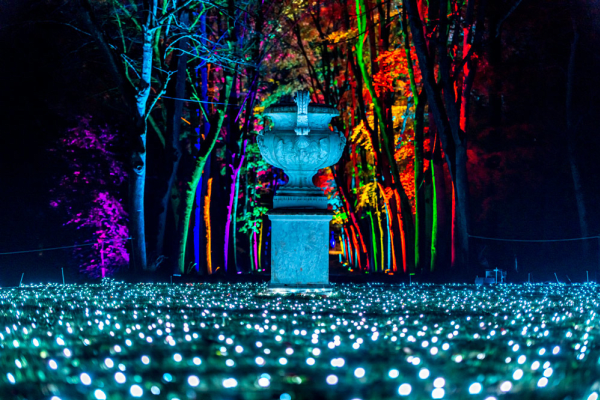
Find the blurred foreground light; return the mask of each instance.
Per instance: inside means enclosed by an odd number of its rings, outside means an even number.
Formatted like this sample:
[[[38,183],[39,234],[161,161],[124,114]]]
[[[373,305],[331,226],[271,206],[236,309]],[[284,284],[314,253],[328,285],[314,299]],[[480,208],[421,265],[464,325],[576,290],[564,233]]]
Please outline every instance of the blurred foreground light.
[[[143,393],[143,389],[138,385],[132,385],[130,388],[130,394],[134,397],[142,397]]]
[[[228,379],[223,380],[223,387],[228,388],[232,388],[236,387],[238,383],[236,379],[232,378],[228,378]]]
[[[472,394],[478,394],[480,393],[482,389],[482,385],[480,383],[476,382],[469,386],[469,393]]]
[[[92,381],[90,376],[86,373],[82,373],[80,376],[80,380],[82,384],[86,385],[90,385]]]
[[[192,375],[188,377],[188,384],[193,387],[199,386],[200,380],[197,376],[193,375]]]
[[[508,392],[510,391],[512,387],[512,383],[509,381],[504,381],[500,386],[500,390],[503,392]]]
[[[407,396],[410,394],[412,389],[410,384],[406,383],[403,384],[398,387],[398,391],[399,395],[403,396]]]
[[[258,380],[258,384],[259,386],[264,388],[269,387],[270,384],[270,380],[267,378],[263,377]]]

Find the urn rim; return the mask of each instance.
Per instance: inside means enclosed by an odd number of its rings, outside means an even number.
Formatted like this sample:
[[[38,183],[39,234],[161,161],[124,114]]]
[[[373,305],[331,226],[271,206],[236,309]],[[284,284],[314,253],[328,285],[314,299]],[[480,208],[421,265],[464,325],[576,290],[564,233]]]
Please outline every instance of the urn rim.
[[[266,108],[263,114],[269,116],[272,114],[292,114],[297,115],[298,106],[294,103],[277,103]],[[333,106],[326,104],[313,103],[309,103],[308,108],[308,114],[325,114],[333,116],[331,117],[339,116],[338,110]]]

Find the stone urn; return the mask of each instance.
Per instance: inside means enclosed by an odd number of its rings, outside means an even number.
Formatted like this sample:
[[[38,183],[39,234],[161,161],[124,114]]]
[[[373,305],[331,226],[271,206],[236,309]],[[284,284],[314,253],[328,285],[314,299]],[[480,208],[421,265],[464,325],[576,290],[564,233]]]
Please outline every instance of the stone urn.
[[[327,209],[327,199],[322,190],[312,183],[313,176],[321,169],[335,164],[341,156],[346,142],[345,138],[339,131],[328,129],[331,118],[339,114],[333,106],[318,104],[309,104],[309,92],[298,92],[294,103],[280,103],[267,108],[264,114],[272,120],[274,128],[257,137],[261,154],[268,163],[284,170],[289,177],[289,182],[278,190],[274,198],[274,209],[267,213],[271,222],[271,275],[270,290],[277,292],[309,292],[332,293],[329,283],[329,226],[333,213]]]
[[[336,129],[332,130],[328,129],[331,118],[340,115],[333,106],[321,104],[309,104],[309,92],[298,92],[294,103],[278,103],[267,108],[264,113],[273,123],[273,129],[258,136],[257,140],[261,154],[267,163],[282,169],[289,178],[289,182],[278,190],[277,194],[274,198],[274,208],[306,208],[327,209],[327,200],[322,190],[313,184],[312,179],[318,170],[335,164],[341,157],[346,141],[345,136]]]

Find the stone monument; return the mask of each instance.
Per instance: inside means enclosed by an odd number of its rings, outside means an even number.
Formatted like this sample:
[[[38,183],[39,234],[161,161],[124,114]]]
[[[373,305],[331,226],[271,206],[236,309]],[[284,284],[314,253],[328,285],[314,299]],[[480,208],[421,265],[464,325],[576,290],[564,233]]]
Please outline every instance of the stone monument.
[[[273,209],[267,214],[272,223],[271,238],[271,266],[272,276],[269,289],[286,292],[303,291],[327,292],[331,290],[329,286],[329,251],[328,247],[329,225],[332,218],[332,212],[327,210],[327,199],[322,190],[312,183],[313,176],[321,169],[335,164],[342,155],[346,140],[343,134],[336,130],[329,130],[329,124],[332,117],[339,115],[334,107],[322,104],[310,104],[308,91],[297,92],[295,103],[281,102],[267,108],[264,113],[274,124],[273,129],[258,136],[258,144],[262,155],[266,162],[284,170],[290,181],[278,190],[273,201]]]

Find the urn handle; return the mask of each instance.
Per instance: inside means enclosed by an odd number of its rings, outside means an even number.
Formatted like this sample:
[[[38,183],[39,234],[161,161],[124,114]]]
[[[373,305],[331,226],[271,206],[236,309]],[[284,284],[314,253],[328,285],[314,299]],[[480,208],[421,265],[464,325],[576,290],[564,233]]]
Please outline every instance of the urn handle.
[[[296,96],[295,101],[297,105],[297,120],[296,124],[295,131],[298,135],[308,135],[309,131],[308,109],[308,105],[310,101],[310,96],[308,90],[297,92]]]

